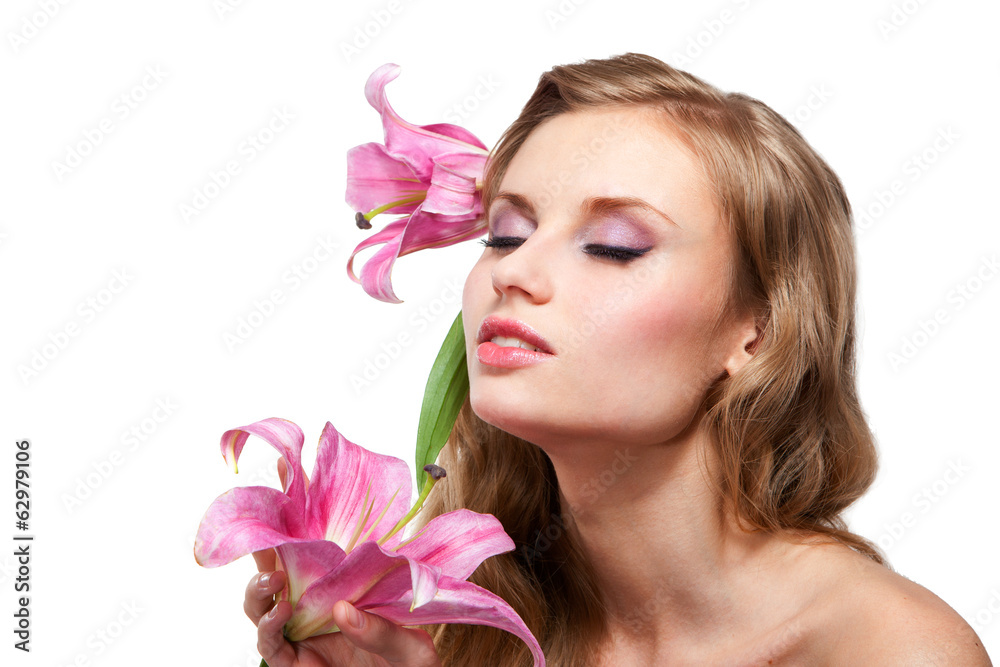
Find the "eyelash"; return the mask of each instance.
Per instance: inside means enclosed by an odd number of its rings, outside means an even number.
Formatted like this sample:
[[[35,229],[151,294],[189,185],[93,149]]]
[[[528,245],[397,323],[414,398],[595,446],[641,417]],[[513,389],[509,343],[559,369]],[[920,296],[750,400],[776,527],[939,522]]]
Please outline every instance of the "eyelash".
[[[595,244],[589,244],[585,247],[587,253],[594,256],[607,258],[620,263],[628,263],[647,252],[652,248],[647,248],[639,250],[628,248]],[[479,242],[486,247],[500,250],[517,247],[526,240],[518,237],[492,237],[487,239],[483,239]]]

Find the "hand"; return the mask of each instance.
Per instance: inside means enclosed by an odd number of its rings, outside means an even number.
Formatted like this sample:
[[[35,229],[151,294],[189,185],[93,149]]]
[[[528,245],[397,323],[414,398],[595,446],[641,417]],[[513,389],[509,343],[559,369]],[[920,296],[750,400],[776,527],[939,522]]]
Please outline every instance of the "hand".
[[[282,633],[282,627],[292,615],[292,607],[286,600],[274,605],[273,596],[285,586],[285,573],[281,571],[263,571],[253,577],[247,587],[244,607],[248,616],[258,627],[258,650],[269,667],[335,667],[359,665],[370,667],[440,667],[440,662],[431,638],[425,631],[401,627],[376,615],[357,610],[346,601],[339,601],[334,608],[334,619],[342,632],[313,637],[297,642],[287,642]],[[266,561],[271,551],[254,554],[259,564]]]
[[[275,553],[272,549],[253,553],[259,572],[251,579],[246,590],[244,608],[247,615],[258,627],[258,650],[269,667],[335,667],[359,665],[367,667],[440,667],[440,662],[431,638],[425,631],[402,627],[376,615],[358,610],[346,601],[339,601],[333,608],[334,620],[342,632],[318,636],[291,643],[284,638],[282,628],[292,615],[292,606],[286,600],[275,604],[273,597],[287,585],[284,571],[275,571]],[[285,471],[284,461],[279,459],[278,471],[284,487]]]

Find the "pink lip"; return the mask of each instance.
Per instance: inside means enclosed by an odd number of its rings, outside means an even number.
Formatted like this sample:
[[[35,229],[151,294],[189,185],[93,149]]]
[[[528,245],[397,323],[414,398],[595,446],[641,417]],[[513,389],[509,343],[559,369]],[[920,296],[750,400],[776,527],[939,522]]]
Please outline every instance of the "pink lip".
[[[533,364],[555,356],[551,347],[543,337],[527,325],[517,320],[488,316],[482,322],[477,337],[477,359],[487,365],[504,368],[512,368]],[[503,347],[489,341],[496,336],[515,337],[539,348],[538,352],[521,348]]]
[[[555,354],[545,339],[536,331],[524,323],[514,319],[506,319],[491,315],[484,318],[477,335],[477,342],[481,343],[489,341],[496,336],[515,337],[536,347],[541,351],[550,354]]]

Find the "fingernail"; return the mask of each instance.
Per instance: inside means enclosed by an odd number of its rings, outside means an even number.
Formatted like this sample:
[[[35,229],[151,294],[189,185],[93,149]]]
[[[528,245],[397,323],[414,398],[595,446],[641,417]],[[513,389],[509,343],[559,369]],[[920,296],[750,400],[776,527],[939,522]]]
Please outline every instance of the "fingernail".
[[[361,613],[350,604],[348,607],[348,615],[350,624],[359,630],[363,628],[365,620]]]
[[[277,610],[277,606],[274,606],[266,615],[267,620],[271,620],[276,617]]]
[[[272,573],[266,573],[261,575],[258,582],[261,589],[267,589]]]

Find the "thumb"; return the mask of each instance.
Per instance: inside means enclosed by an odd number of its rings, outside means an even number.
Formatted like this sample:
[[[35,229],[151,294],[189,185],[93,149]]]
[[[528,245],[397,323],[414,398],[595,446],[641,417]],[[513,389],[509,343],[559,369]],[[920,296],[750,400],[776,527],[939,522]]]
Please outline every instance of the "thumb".
[[[439,667],[440,663],[436,650],[428,633],[422,630],[405,628],[377,615],[358,610],[347,601],[339,601],[334,608],[334,619],[344,636],[355,646],[378,656],[392,664],[409,667]]]

